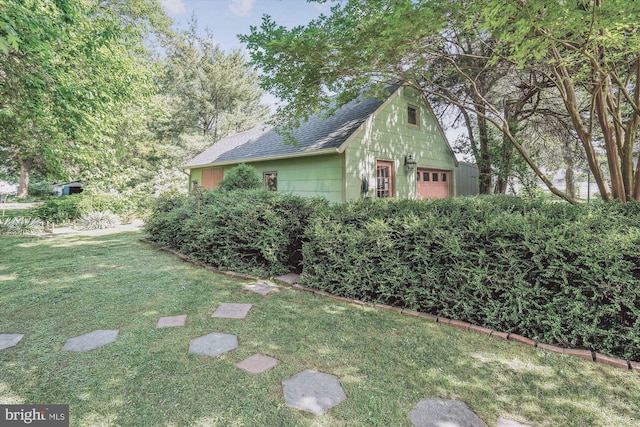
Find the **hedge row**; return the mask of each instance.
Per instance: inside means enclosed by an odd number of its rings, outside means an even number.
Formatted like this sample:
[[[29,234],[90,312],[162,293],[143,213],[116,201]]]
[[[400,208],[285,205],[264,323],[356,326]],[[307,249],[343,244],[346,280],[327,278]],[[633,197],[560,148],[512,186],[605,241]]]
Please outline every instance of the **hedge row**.
[[[303,235],[311,213],[328,204],[322,199],[309,199],[262,190],[213,191],[204,192],[198,208],[198,199],[177,196],[161,198],[146,223],[145,228],[152,239],[191,257],[218,268],[255,274],[278,275],[293,271],[301,271],[301,251]]]
[[[213,191],[205,193],[200,203],[194,198],[170,197],[161,199],[146,224],[147,231],[154,240],[213,266],[254,274],[275,275],[300,269],[304,259],[303,284],[336,295],[371,302],[393,305],[474,323],[492,329],[520,334],[544,342],[569,347],[586,348],[628,359],[640,360],[640,205],[611,203],[580,206],[504,197],[453,199],[439,201],[379,200],[328,207],[326,202],[259,190],[226,192]]]
[[[393,305],[474,323],[492,329],[516,333],[544,342],[569,347],[582,347],[633,360],[640,360],[640,205],[614,203],[578,206],[561,203],[548,203],[503,197],[427,201],[393,200],[347,204],[326,209],[311,219],[305,235],[303,284],[341,296],[372,302]]]

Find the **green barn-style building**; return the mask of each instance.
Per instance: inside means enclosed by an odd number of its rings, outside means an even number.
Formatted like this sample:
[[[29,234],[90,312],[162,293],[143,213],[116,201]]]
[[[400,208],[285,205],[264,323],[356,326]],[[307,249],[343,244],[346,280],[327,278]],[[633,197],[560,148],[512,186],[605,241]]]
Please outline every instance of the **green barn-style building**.
[[[321,196],[336,204],[364,198],[390,197],[405,198],[442,198],[456,195],[456,169],[458,162],[431,108],[417,91],[407,86],[391,87],[389,96],[385,99],[359,99],[347,104],[325,119],[313,116],[292,133],[298,144],[284,144],[284,138],[271,127],[260,125],[248,131],[224,138],[188,162],[183,168],[190,170],[190,181],[206,188],[216,188],[227,170],[241,163],[252,165],[261,175],[267,188],[308,197]]]

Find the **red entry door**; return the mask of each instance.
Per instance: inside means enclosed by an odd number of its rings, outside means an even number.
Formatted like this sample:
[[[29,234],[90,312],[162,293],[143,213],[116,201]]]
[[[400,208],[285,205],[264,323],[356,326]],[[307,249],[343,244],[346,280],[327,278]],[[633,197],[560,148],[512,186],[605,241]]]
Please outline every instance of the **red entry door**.
[[[417,193],[419,199],[432,198],[437,199],[449,197],[449,183],[451,176],[451,171],[443,171],[424,169],[417,169]]]

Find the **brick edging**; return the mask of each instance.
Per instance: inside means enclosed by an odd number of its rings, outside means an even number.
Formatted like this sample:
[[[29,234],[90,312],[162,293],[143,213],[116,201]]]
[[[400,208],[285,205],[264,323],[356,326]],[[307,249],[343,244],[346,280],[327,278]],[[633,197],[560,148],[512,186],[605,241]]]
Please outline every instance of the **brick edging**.
[[[493,330],[467,322],[443,317],[430,314],[383,304],[361,302],[363,301],[333,295],[327,292],[305,287],[295,283],[292,287],[295,289],[312,293],[333,299],[353,304],[362,305],[378,309],[392,311],[407,316],[424,319],[431,322],[445,325],[455,328],[474,332],[510,341],[516,342],[547,351],[578,358],[585,360],[610,366],[615,368],[634,371],[640,373],[640,362],[630,361],[606,355],[590,350],[566,348],[539,342],[529,338],[513,333],[497,331]]]
[[[457,320],[383,304],[365,302],[358,300],[334,295],[325,291],[304,287],[298,284],[292,284],[291,288],[315,294],[351,304],[396,312],[403,315],[423,319],[435,323],[447,325],[462,330],[470,331],[519,343],[552,352],[582,359],[620,369],[629,370],[640,373],[640,362],[626,360],[602,354],[596,351],[566,348],[539,342],[523,336],[507,332],[496,331],[464,321]],[[247,280],[261,280],[261,277],[230,271],[219,270],[200,261],[187,256],[166,246],[162,246],[150,239],[140,238],[140,242],[149,244],[161,250],[172,254],[185,261],[204,268],[212,272]],[[290,286],[285,283],[286,287]]]

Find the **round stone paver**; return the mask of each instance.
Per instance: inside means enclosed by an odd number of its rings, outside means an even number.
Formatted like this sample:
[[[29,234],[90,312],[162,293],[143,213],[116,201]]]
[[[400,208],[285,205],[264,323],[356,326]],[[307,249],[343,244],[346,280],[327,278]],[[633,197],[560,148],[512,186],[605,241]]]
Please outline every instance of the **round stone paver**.
[[[232,350],[238,347],[237,336],[229,334],[217,333],[210,333],[210,334],[196,338],[190,341],[189,349],[189,353],[192,353],[204,355],[212,357],[216,357],[224,353]]]
[[[409,413],[409,417],[412,423],[416,427],[459,427],[487,427],[487,425],[461,401],[454,400],[434,399],[422,399]]]
[[[69,339],[60,351],[76,351],[80,352],[89,351],[115,341],[119,333],[119,330],[97,330],[92,332]]]
[[[16,345],[21,341],[24,336],[24,334],[0,334],[0,350],[4,350],[4,349],[12,347]]]
[[[310,412],[316,415],[320,415],[341,402],[347,398],[336,376],[311,370],[306,370],[282,382],[284,397],[288,406]]]

